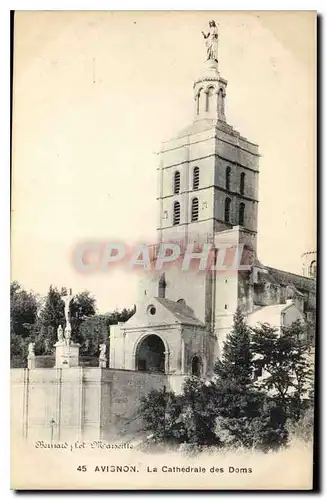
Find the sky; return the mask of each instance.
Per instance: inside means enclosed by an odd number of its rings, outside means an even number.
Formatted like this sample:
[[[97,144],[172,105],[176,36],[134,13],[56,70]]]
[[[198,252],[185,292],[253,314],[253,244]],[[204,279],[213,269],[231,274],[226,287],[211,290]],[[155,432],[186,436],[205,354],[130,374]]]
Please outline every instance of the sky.
[[[301,254],[316,247],[315,193],[316,189],[316,107],[315,14],[308,12],[113,12],[43,11],[39,12],[16,12],[14,47],[12,190],[12,276],[26,288],[45,295],[50,285],[71,287],[74,293],[87,289],[96,297],[100,313],[134,305],[137,297],[139,275],[121,269],[87,275],[79,273],[72,264],[72,253],[77,244],[92,240],[136,242],[156,242],[158,154],[160,143],[172,137],[193,120],[193,81],[201,74],[205,53],[202,32],[211,18],[219,24],[219,64],[221,76],[228,81],[226,103],[226,121],[252,142],[259,144],[260,160],[258,236],[258,257],[264,264],[297,273],[302,271]]]

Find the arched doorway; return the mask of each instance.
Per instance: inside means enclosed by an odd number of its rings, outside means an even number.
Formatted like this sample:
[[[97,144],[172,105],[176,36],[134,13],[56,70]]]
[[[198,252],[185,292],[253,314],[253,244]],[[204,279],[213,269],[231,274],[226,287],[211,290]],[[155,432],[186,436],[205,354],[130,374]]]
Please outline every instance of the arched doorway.
[[[201,359],[198,357],[200,356],[194,356],[192,359],[191,369],[192,371],[192,375],[195,376],[200,377],[201,375]]]
[[[165,372],[165,346],[161,338],[154,334],[152,334],[145,337],[140,343],[137,348],[136,355],[136,370],[139,371]]]

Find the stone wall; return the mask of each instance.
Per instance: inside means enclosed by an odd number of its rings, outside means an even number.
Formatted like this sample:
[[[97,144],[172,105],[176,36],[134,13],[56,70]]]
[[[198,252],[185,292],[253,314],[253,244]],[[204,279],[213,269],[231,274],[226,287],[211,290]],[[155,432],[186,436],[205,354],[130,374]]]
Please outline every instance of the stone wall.
[[[140,398],[151,390],[163,388],[169,382],[164,374],[153,374],[120,370],[114,370],[95,368],[76,367],[61,369],[11,369],[11,416],[13,432],[32,441],[44,440],[48,442],[52,440],[58,441],[75,440],[109,439],[133,423],[133,429],[139,428],[141,422],[137,415]]]
[[[130,433],[140,428],[139,408],[140,398],[152,390],[156,390],[163,389],[165,385],[168,390],[168,379],[164,374],[158,373],[153,373],[139,372],[124,370],[109,370],[111,385],[111,427],[121,433]]]

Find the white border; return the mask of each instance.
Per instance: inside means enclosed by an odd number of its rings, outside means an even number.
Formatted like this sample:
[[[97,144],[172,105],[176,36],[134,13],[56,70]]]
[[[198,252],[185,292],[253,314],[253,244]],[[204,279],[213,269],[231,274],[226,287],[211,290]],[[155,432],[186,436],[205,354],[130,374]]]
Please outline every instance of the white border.
[[[199,2],[174,0],[175,2],[159,1],[155,3],[142,1],[122,0],[118,2],[100,0],[86,1],[58,0],[46,3],[40,0],[36,0],[28,2],[22,0],[14,2],[3,0],[0,7],[0,24],[1,84],[0,100],[1,118],[1,134],[0,201],[0,228],[1,242],[0,275],[1,279],[0,294],[1,314],[0,312],[1,355],[0,364],[2,388],[1,395],[1,453],[0,482],[1,498],[6,499],[12,497],[13,493],[9,491],[10,464],[8,459],[9,455],[9,353],[9,333],[10,329],[9,312],[9,292],[10,270],[9,238],[10,224],[9,217],[10,195],[9,191],[10,173],[10,155],[9,151],[10,131],[9,113],[10,105],[10,84],[8,76],[10,60],[9,13],[10,9],[23,10],[317,10],[321,15],[325,14],[327,1],[323,0],[318,1],[300,0],[294,2],[290,0],[258,1],[252,1],[228,0],[228,8],[224,8],[216,1],[203,0]],[[323,173],[326,165],[321,164],[321,193],[327,193],[326,177]],[[326,207],[322,197],[321,229],[324,229],[324,222],[327,218]],[[326,343],[323,339],[325,333],[322,320],[320,327],[322,352],[325,353]],[[326,376],[324,367],[325,363],[321,362],[322,371],[319,375],[323,387]],[[325,281],[325,274],[324,269],[320,276],[320,291]],[[321,130],[321,147],[326,141],[325,130]],[[324,296],[321,301],[321,309],[322,313],[327,309]],[[322,35],[321,60],[325,47],[324,37]],[[325,99],[320,102],[323,106],[321,122],[325,113]],[[321,252],[325,242],[321,236]],[[326,443],[324,433],[322,433],[324,448]],[[44,494],[38,494],[36,498],[43,498]],[[92,494],[83,497],[92,499]],[[321,76],[324,82],[325,71]],[[64,498],[69,495],[61,494]],[[321,163],[324,155],[321,155]],[[33,493],[30,497],[36,497]]]

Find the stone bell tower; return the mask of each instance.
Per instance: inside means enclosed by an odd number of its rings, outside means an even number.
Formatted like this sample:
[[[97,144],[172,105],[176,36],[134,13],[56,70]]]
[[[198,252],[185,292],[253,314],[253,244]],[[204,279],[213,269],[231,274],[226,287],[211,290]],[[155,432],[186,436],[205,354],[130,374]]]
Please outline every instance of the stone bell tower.
[[[194,115],[193,122],[175,137],[162,145],[159,164],[158,231],[159,241],[176,240],[186,242],[213,242],[216,233],[240,226],[242,230],[242,238],[256,253],[257,227],[259,159],[258,146],[248,140],[227,123],[225,110],[227,81],[221,77],[218,59],[218,28],[215,21],[210,21],[207,32],[202,32],[206,48],[206,59],[193,83]]]
[[[226,99],[227,81],[221,76],[218,44],[220,35],[215,21],[210,21],[208,29],[202,32],[206,52],[193,83],[193,95],[189,101],[195,111],[192,122],[176,136],[163,144],[159,156],[159,169],[158,221],[157,226],[159,242],[175,241],[185,248],[190,243],[195,244],[212,243],[216,248],[226,243],[235,246],[244,244],[256,255],[257,232],[259,157],[258,146],[244,137],[227,122]],[[230,276],[207,272],[199,273],[191,269],[184,273],[178,265],[165,271],[165,297],[173,301],[184,300],[211,332],[223,331],[222,337],[230,327],[233,315],[240,301],[240,274],[234,271]],[[141,290],[141,297],[158,296],[160,276],[153,276]]]

